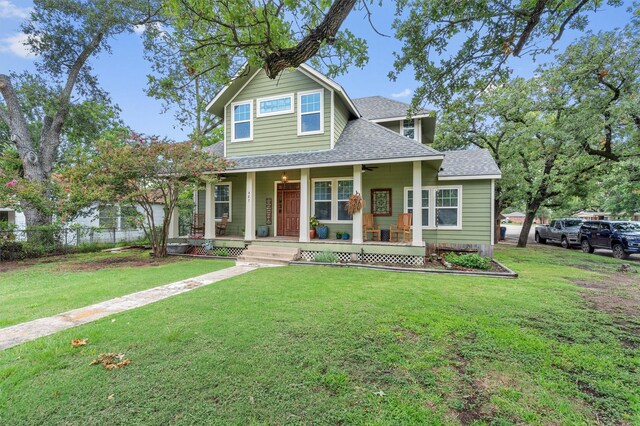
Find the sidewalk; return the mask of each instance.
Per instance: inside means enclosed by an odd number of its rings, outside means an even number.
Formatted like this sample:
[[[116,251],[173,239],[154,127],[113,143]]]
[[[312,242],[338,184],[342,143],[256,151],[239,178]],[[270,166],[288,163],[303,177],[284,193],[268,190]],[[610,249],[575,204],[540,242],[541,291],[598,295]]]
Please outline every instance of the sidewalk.
[[[110,315],[136,308],[210,284],[255,270],[257,266],[242,265],[228,268],[207,274],[134,293],[56,315],[0,329],[0,351],[22,343],[55,333],[62,330],[85,324]]]

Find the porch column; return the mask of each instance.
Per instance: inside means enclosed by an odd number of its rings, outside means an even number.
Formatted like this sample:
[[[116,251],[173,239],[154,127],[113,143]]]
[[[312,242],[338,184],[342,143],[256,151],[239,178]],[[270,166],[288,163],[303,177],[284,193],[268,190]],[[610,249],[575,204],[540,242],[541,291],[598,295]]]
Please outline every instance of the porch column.
[[[423,246],[422,225],[422,165],[421,161],[413,161],[413,202],[412,245],[415,246]],[[433,201],[429,200],[432,204]]]
[[[246,178],[246,198],[245,221],[245,234],[244,236],[245,240],[250,241],[255,239],[255,172],[248,172]]]
[[[300,176],[300,211],[299,242],[309,242],[310,238],[309,209],[309,168],[302,168]]]
[[[177,206],[175,206],[171,214],[168,232],[168,238],[171,239],[177,238],[180,236],[179,233],[179,210]]]
[[[215,239],[215,225],[214,196],[214,184],[208,182],[206,183],[205,198],[205,226],[204,239]]]
[[[353,214],[353,226],[352,230],[353,238],[352,240],[354,244],[363,244],[363,213],[364,212],[360,211]],[[353,165],[353,189],[354,193],[358,193],[362,195],[362,165]]]

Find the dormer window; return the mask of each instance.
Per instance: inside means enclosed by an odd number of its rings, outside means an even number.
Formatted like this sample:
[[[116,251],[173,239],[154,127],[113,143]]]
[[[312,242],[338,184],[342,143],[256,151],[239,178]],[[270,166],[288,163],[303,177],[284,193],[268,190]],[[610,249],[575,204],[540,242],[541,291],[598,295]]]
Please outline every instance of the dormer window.
[[[315,91],[303,92],[298,93],[298,135],[318,134],[323,133],[323,121],[322,117],[323,105],[323,90],[319,90]]]
[[[402,125],[402,132],[403,136],[404,136],[411,139],[416,139],[415,136],[415,122],[412,118],[408,120],[403,120]]]
[[[247,101],[243,102],[232,103],[232,141],[249,141],[253,139],[253,114],[252,101]]]
[[[258,106],[257,117],[263,117],[284,114],[293,113],[293,94],[279,96],[266,98],[259,98],[257,101]]]

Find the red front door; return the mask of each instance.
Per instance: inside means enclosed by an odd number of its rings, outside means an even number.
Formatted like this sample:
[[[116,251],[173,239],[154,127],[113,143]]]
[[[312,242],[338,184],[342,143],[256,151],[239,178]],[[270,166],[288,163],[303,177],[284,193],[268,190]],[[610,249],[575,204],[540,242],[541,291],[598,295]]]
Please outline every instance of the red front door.
[[[278,232],[277,230],[279,236],[299,236],[300,222],[300,190],[299,183],[288,183],[286,184],[278,184],[278,220],[277,218]]]

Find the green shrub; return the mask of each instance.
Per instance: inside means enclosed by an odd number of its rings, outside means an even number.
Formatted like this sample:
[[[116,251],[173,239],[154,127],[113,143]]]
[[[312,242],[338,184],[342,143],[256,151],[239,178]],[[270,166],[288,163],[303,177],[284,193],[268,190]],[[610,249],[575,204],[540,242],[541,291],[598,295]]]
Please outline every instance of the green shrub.
[[[336,263],[338,262],[338,258],[336,254],[332,252],[318,252],[314,257],[314,262],[331,263]]]
[[[490,258],[482,256],[476,253],[458,254],[452,252],[445,255],[444,257],[447,262],[463,267],[477,269],[481,269],[486,270],[491,268],[491,262]]]
[[[229,252],[227,248],[226,247],[222,247],[220,248],[219,248],[214,251],[214,255],[217,256],[223,257],[227,257],[229,256]]]

